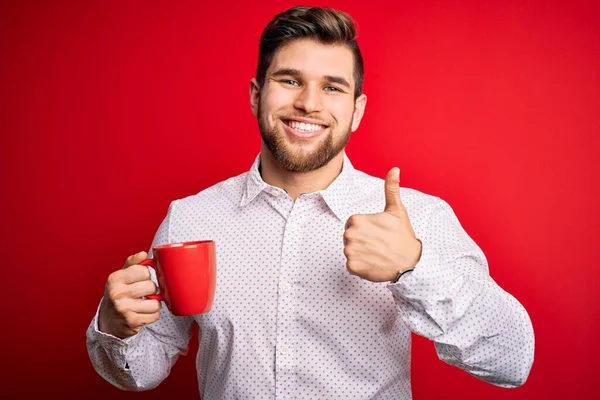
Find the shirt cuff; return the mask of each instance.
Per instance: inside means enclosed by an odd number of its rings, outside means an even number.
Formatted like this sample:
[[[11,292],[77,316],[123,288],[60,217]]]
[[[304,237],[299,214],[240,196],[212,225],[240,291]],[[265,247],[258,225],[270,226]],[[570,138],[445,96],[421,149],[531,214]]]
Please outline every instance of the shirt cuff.
[[[135,335],[122,339],[110,334],[103,332],[99,330],[98,321],[100,308],[102,304],[103,298],[99,303],[94,317],[88,330],[89,339],[97,341],[101,344],[102,347],[115,350],[124,355],[125,350],[130,347],[134,347],[139,341],[142,335],[141,335],[143,328]]]
[[[426,314],[428,319],[434,320],[439,328],[446,329],[450,322],[462,317],[467,311],[473,302],[484,290],[484,286],[480,283],[461,274],[453,261],[443,260],[439,253],[425,242],[423,242],[422,256],[412,273],[402,276],[397,283],[391,283],[387,285],[392,294],[400,312],[407,320],[418,319]]]
[[[421,255],[418,262],[413,269],[405,273],[395,282],[388,284],[388,288],[394,292],[399,290],[406,291],[420,279],[426,276],[427,272],[426,270],[432,265],[439,264],[439,256],[435,253],[431,251],[431,246],[429,246],[427,242],[423,242],[420,238],[421,244]]]
[[[418,304],[421,308],[426,309],[430,305],[428,303],[451,297],[451,295],[464,280],[460,273],[451,262],[443,262],[435,247],[423,240],[421,257],[412,272],[405,273],[396,283],[390,283],[387,286],[397,300],[407,301],[414,304]],[[472,289],[477,292],[481,290]]]

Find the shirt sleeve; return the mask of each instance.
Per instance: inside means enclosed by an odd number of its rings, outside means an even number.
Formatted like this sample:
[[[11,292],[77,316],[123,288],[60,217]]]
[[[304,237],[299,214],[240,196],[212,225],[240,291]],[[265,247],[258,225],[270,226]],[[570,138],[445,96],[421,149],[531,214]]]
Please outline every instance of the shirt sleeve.
[[[180,355],[186,355],[192,331],[193,317],[180,317],[172,315],[163,303],[161,307],[159,320],[142,328],[136,335],[123,339],[98,331],[98,316],[99,306],[86,332],[86,343],[89,357],[96,372],[113,385],[121,389],[139,391],[152,389],[162,382],[169,374],[172,367]],[[161,224],[155,236],[151,247],[169,242],[169,220],[175,203],[171,203],[167,216]],[[157,282],[154,270],[150,267],[151,279]],[[148,256],[152,257],[151,249]]]
[[[489,274],[487,261],[482,251],[464,230],[449,205],[439,198],[420,239],[423,244],[421,258],[414,271],[403,276],[397,283],[388,285],[393,295],[400,316],[410,330],[433,341],[439,358],[448,364],[453,365],[484,381],[503,387],[518,387],[526,381],[533,363],[534,349],[534,332],[528,313],[516,299],[496,284]]]

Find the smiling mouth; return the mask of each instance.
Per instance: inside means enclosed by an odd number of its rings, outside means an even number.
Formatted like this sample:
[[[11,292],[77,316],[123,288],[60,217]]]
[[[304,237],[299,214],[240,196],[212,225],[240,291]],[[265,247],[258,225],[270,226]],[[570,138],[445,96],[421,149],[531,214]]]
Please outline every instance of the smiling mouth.
[[[327,128],[327,126],[318,124],[301,122],[292,120],[282,120],[284,125],[289,133],[296,137],[303,138],[311,138],[319,135],[323,133]]]

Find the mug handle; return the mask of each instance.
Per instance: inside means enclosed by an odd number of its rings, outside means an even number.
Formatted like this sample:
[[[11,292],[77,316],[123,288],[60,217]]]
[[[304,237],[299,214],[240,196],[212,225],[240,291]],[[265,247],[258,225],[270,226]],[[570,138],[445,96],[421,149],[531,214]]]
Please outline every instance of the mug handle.
[[[160,301],[158,302],[164,301],[163,296],[159,293],[155,294],[153,294],[145,296],[146,299],[156,300]],[[138,264],[140,265],[148,266],[154,268],[154,259],[147,259],[143,261]]]

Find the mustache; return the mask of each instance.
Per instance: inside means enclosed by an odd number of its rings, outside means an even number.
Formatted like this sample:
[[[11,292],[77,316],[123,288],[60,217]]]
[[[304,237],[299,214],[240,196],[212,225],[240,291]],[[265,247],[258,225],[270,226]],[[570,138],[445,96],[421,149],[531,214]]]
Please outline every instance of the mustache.
[[[322,124],[323,125],[331,126],[334,125],[332,122],[314,115],[303,113],[284,113],[286,114],[281,114],[277,115],[277,118],[282,120],[294,118],[307,118]]]

